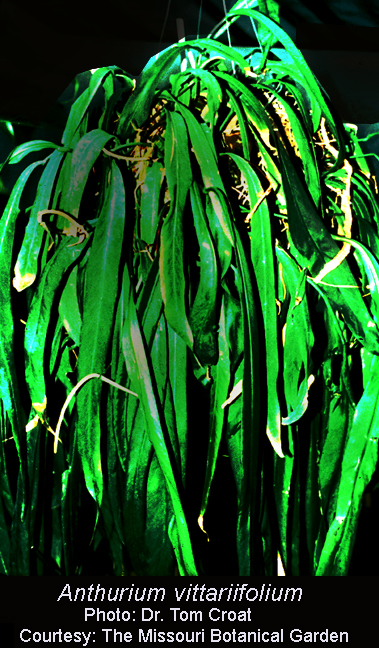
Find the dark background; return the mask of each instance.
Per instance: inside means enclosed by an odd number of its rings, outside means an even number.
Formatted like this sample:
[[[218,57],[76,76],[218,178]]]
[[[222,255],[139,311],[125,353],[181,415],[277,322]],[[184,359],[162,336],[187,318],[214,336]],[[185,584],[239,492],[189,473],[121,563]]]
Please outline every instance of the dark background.
[[[8,0],[0,0],[0,117],[23,118],[38,124],[78,73],[102,66],[117,65],[133,76],[138,76],[150,57],[178,40],[176,18],[183,18],[186,39],[206,36],[224,15],[223,0],[108,0],[94,3],[87,0]],[[301,49],[338,109],[344,113],[343,118],[358,123],[373,123],[379,121],[379,92],[376,80],[379,58],[379,2],[375,0],[316,0],[281,0],[280,5],[280,24]],[[241,18],[231,29],[232,44],[239,46],[251,46],[257,43],[249,18]],[[228,10],[235,0],[224,0]]]
[[[85,0],[34,0],[0,0],[0,120],[13,121],[17,144],[32,139],[50,139],[58,142],[70,106],[76,75],[84,86],[88,84],[91,69],[116,64],[134,77],[138,76],[151,57],[178,40],[177,18],[182,18],[186,39],[206,36],[224,15],[223,0],[184,1],[178,0],[108,0],[96,3]],[[303,0],[283,0],[280,4],[280,24],[295,42],[327,92],[343,120],[359,125],[359,137],[379,130],[379,1],[371,0]],[[378,489],[365,497],[355,549],[349,575],[378,575],[378,567],[371,562],[378,539]],[[257,44],[251,21],[246,17],[231,27],[231,45],[253,47]],[[20,170],[12,167],[0,183],[0,214]],[[15,143],[0,122],[0,163],[4,161]],[[364,151],[379,154],[379,136],[363,145]],[[375,157],[368,157],[371,170],[379,176],[379,164]],[[227,9],[234,5],[234,0],[225,0]]]
[[[94,3],[87,0],[36,0],[31,3],[27,0],[0,0],[0,118],[15,122],[16,144],[33,139],[49,139],[58,143],[74,94],[75,76],[81,82],[81,92],[89,83],[91,69],[115,64],[134,77],[138,77],[150,58],[179,39],[177,19],[182,19],[186,38],[206,37],[224,15],[224,3],[228,10],[236,0],[108,0]],[[379,0],[280,0],[280,24],[297,45],[328,94],[343,120],[359,126],[358,134],[362,137],[379,130],[379,85],[376,80],[379,64]],[[243,47],[258,46],[250,18],[240,18],[230,29],[231,45]],[[4,161],[14,145],[0,121],[0,163]],[[13,171],[0,182],[0,194],[9,194],[16,178]],[[379,138],[371,138],[363,147],[364,151],[379,155]],[[373,155],[367,159],[372,171],[379,175],[379,163]],[[228,43],[226,32],[221,39]],[[50,130],[43,130],[47,122]]]

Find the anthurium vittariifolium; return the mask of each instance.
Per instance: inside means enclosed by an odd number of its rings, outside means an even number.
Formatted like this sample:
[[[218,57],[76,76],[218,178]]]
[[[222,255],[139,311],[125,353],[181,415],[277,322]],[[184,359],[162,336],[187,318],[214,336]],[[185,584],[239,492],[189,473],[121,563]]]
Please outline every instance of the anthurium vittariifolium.
[[[66,576],[100,571],[99,555],[105,550],[109,575],[207,575],[216,569],[234,576],[275,575],[278,552],[287,575],[347,575],[363,499],[377,468],[377,377],[379,294],[379,209],[377,192],[353,125],[343,124],[299,51],[279,26],[277,2],[238,2],[208,38],[173,45],[146,66],[137,84],[115,65],[93,71],[88,88],[73,102],[60,145],[45,141],[25,142],[11,152],[4,164],[17,164],[33,152],[46,157],[23,170],[0,219],[0,572],[17,575],[54,573]],[[260,50],[244,56],[216,39],[243,15],[256,23]]]

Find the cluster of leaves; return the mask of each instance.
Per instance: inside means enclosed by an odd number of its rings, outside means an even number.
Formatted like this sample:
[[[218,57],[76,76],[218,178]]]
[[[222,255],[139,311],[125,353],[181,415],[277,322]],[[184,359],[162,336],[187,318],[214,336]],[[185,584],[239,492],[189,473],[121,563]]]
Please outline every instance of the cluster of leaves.
[[[44,141],[28,142],[11,152],[7,165],[39,150],[42,158],[28,166],[18,179],[0,221],[0,360],[1,430],[0,569],[5,574],[47,573],[46,568],[67,575],[81,572],[85,547],[107,541],[115,575],[125,573],[127,563],[140,575],[196,575],[207,572],[195,539],[197,522],[215,551],[224,539],[207,525],[213,506],[221,517],[220,528],[232,524],[238,575],[275,575],[278,551],[287,574],[347,574],[364,490],[374,476],[378,455],[379,343],[379,213],[375,185],[360,148],[355,126],[342,124],[296,46],[271,18],[240,1],[212,37],[173,45],[142,73],[138,87],[116,66],[95,71],[89,86],[73,104],[60,146]],[[256,20],[262,48],[245,57],[215,39],[242,14]],[[233,477],[233,508],[224,511],[214,483],[226,460]],[[25,186],[38,175],[33,206],[24,205]],[[205,433],[205,457],[196,452],[197,426]],[[162,85],[161,80],[184,53],[186,63]],[[99,91],[104,98],[102,110],[93,109],[91,102]],[[272,44],[280,42],[285,59],[273,54]],[[190,411],[200,394],[205,410]]]

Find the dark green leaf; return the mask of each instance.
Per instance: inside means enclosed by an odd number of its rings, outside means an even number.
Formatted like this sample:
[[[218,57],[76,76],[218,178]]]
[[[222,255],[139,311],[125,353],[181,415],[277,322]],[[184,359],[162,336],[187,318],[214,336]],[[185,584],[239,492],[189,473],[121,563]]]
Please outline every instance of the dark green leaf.
[[[36,197],[31,212],[15,267],[15,276],[13,280],[13,286],[19,291],[23,290],[31,285],[36,279],[38,268],[38,262],[44,234],[44,231],[37,219],[38,213],[41,210],[48,209],[50,203],[51,195],[57,172],[64,155],[60,150],[53,152],[48,161],[39,181]]]
[[[125,267],[124,276],[125,316],[123,331],[123,350],[128,373],[134,389],[138,394],[142,405],[150,441],[154,447],[171,499],[174,513],[171,528],[173,524],[180,541],[174,548],[179,567],[180,573],[184,575],[196,575],[196,569],[192,552],[191,543],[174,473],[167,448],[165,435],[162,428],[163,419],[158,403],[157,388],[148,362],[145,343],[142,337],[127,267]]]
[[[69,276],[62,293],[59,304],[59,312],[61,320],[67,332],[78,347],[80,343],[80,338],[82,321],[79,307],[77,291],[77,284],[78,268],[76,265]]]
[[[68,247],[67,241],[63,240],[43,272],[34,295],[25,329],[25,374],[31,400],[33,406],[39,415],[43,415],[46,408],[46,390],[44,370],[46,362],[45,355],[47,351],[46,346],[47,333],[50,323],[54,319],[53,304],[60,286],[66,274],[78,260],[87,242],[81,243],[73,247]]]
[[[268,207],[266,202],[262,201],[251,216],[251,257],[258,287],[264,324],[265,336],[267,378],[267,388],[270,396],[268,400],[267,423],[266,431],[272,445],[279,456],[283,456],[281,445],[281,421],[280,408],[277,391],[279,371],[277,319],[275,296],[275,277],[270,220]],[[250,208],[254,209],[263,191],[258,176],[249,164],[239,156],[230,153],[228,154],[236,164],[247,182],[249,196]]]
[[[51,142],[40,140],[33,140],[19,146],[12,152],[7,164],[16,164],[20,162],[25,156],[32,152],[36,152],[48,148],[58,149],[58,151],[62,153],[69,149],[62,147]]]
[[[17,181],[10,196],[3,214],[0,220],[0,307],[1,316],[0,337],[0,395],[11,424],[12,433],[15,443],[20,463],[22,466],[22,460],[20,438],[24,424],[14,358],[14,348],[15,344],[13,316],[11,305],[11,289],[10,274],[12,266],[12,259],[16,220],[20,212],[20,197],[31,174],[43,161],[37,161],[25,169]],[[18,502],[21,506],[21,514],[23,515],[24,509],[19,498]],[[21,474],[21,489],[23,479]]]
[[[62,188],[62,195],[60,203],[60,208],[76,219],[78,216],[82,197],[88,178],[90,172],[102,149],[105,145],[113,136],[99,129],[95,129],[84,135],[78,142],[75,147],[70,161],[69,176],[68,182]]]
[[[375,356],[371,368],[371,377],[357,406],[352,425],[348,433],[344,449],[338,493],[336,503],[336,516],[328,530],[326,539],[319,560],[316,575],[340,575],[345,574],[349,564],[354,543],[364,490],[371,479],[378,461],[379,413],[379,359]]]
[[[201,52],[205,50],[211,52],[220,54],[229,60],[234,60],[243,70],[246,66],[246,61],[236,50],[208,39],[201,39],[201,41],[188,41],[184,43],[176,43],[162,53],[160,57],[150,66],[142,72],[140,83],[138,89],[134,91],[132,95],[125,105],[119,121],[117,132],[117,136],[126,135],[125,130],[130,129],[132,123],[136,127],[140,127],[145,123],[148,118],[156,89],[161,79],[163,78],[174,62],[186,49],[193,49]]]
[[[160,265],[161,290],[165,308],[165,315],[169,324],[186,342],[191,349],[193,348],[193,335],[187,319],[185,302],[186,292],[183,251],[183,213],[192,179],[191,166],[189,156],[187,130],[183,118],[177,113],[166,112],[167,121],[166,132],[164,161],[168,187],[170,194],[170,210],[164,220],[161,232]]]
[[[287,153],[279,141],[279,148],[283,171],[283,182],[287,202],[290,245],[290,251],[301,267],[309,269],[317,283],[322,279],[317,277],[328,263],[336,258],[339,249],[316,212],[314,204],[289,160]],[[370,351],[374,353],[379,353],[379,338],[377,329],[358,290],[344,287],[357,285],[350,269],[346,257],[339,264],[332,268],[325,276],[327,280],[319,283],[320,290],[325,293],[334,308],[342,312],[346,322],[356,338]]]
[[[225,310],[223,304],[221,308],[218,339],[219,355],[217,366],[211,368],[212,383],[210,393],[210,414],[208,444],[206,473],[200,510],[200,516],[202,520],[208,504],[209,494],[215,470],[221,438],[224,426],[224,421],[226,409],[225,401],[227,401],[231,378],[230,373],[230,361],[225,328]]]
[[[104,374],[108,350],[115,316],[117,295],[119,288],[119,268],[122,250],[125,219],[125,193],[122,175],[113,159],[105,170],[108,183],[104,185],[104,196],[92,242],[86,275],[81,342],[78,360],[78,381],[93,373]],[[100,425],[99,410],[101,390],[101,381],[91,380],[84,384],[77,396],[78,418],[78,447],[81,458],[87,489],[100,507],[101,504],[103,483],[100,450]]]
[[[194,339],[194,353],[203,366],[216,364],[218,359],[217,324],[219,317],[218,292],[218,271],[217,260],[213,242],[209,230],[201,199],[201,195],[197,183],[191,184],[190,195],[195,229],[199,245],[200,267],[200,281],[189,315],[189,320]]]
[[[100,68],[92,77],[89,86],[77,99],[72,106],[70,112],[62,138],[62,144],[72,146],[76,132],[81,125],[84,118],[93,99],[102,83],[103,79],[110,74],[110,70],[107,68]]]

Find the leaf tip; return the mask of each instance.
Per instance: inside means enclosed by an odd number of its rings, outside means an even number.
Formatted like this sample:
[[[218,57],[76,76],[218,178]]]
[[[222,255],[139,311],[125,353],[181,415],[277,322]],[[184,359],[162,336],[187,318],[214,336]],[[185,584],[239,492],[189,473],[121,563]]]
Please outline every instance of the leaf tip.
[[[20,268],[17,260],[14,271],[15,275],[12,282],[14,288],[19,292],[23,291],[26,288],[33,284],[36,278],[36,275],[32,273],[26,273],[23,275],[21,275]]]
[[[209,542],[209,536],[207,532],[205,530],[203,524],[203,515],[201,514],[198,518],[198,524],[203,533],[205,533],[207,537],[207,542]]]

